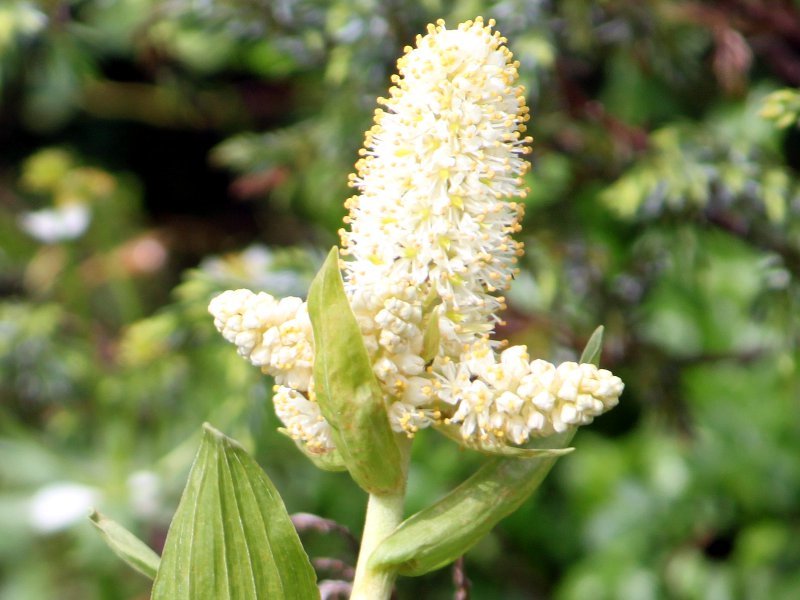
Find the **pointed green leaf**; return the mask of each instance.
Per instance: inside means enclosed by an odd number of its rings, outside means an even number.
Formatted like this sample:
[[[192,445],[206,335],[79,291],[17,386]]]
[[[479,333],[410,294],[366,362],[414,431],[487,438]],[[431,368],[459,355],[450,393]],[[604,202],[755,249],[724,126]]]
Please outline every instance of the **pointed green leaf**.
[[[134,569],[151,579],[155,578],[160,560],[159,555],[133,534],[119,524],[103,515],[97,511],[93,511],[89,517],[92,523],[97,529],[110,548],[124,561]]]
[[[270,480],[256,462],[235,442],[206,424],[203,439],[189,475],[188,482],[170,527],[151,595],[154,600],[230,600],[270,598],[319,598],[315,575],[281,499]]]
[[[380,543],[369,559],[369,567],[377,569],[396,569],[401,575],[418,576],[444,566],[462,555],[472,547],[502,519],[517,509],[539,485],[558,458],[553,456],[540,458],[494,458],[471,477],[435,504],[415,514],[399,525],[397,529]],[[573,435],[572,430],[545,440],[548,444],[566,446]]]
[[[460,427],[456,425],[441,423],[433,426],[437,431],[446,437],[456,442],[464,448],[476,451],[489,456],[501,456],[523,458],[558,457],[572,452],[575,448],[527,448],[511,446],[506,445],[497,447],[485,447],[475,444],[471,444],[464,440],[460,432]]]
[[[604,327],[601,325],[596,328],[587,343],[579,361],[581,363],[590,363],[599,366],[602,349],[603,336],[604,332]]]
[[[336,446],[354,480],[369,493],[392,493],[402,488],[405,477],[397,437],[391,429],[382,392],[373,372],[361,333],[346,296],[339,268],[338,248],[334,247],[310,287],[308,299],[309,315],[312,323],[315,345],[314,377],[316,394],[322,413],[331,426]]]
[[[309,451],[307,446],[303,443],[292,438],[287,429],[283,428],[278,428],[278,432],[292,439],[298,449],[316,466],[322,470],[337,472],[346,471],[347,468],[339,452],[335,449],[324,453],[317,454]]]

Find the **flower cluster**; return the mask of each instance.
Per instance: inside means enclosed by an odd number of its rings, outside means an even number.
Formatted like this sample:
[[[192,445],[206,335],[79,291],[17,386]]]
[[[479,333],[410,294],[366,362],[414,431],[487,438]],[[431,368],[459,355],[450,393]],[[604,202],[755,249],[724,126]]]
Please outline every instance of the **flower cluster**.
[[[522,177],[530,164],[521,156],[529,151],[530,138],[522,137],[528,116],[522,88],[516,85],[518,63],[512,61],[504,39],[479,19],[448,31],[443,24],[429,26],[428,35],[417,39],[417,48],[406,47],[406,55],[398,61],[399,74],[394,76],[389,98],[379,100],[386,110],[378,109],[351,183],[361,192],[348,200],[350,231],[341,230],[343,252],[354,259],[344,264],[346,282],[351,289],[367,290],[390,280],[415,287],[422,299],[431,294],[442,301],[441,326],[448,340],[458,347],[491,330],[504,301],[491,293],[507,288],[516,272],[515,265],[523,247],[510,236],[518,229],[523,206],[508,199],[524,196]]]
[[[541,437],[563,432],[571,427],[590,423],[595,417],[615,406],[623,389],[622,381],[608,371],[589,364],[566,362],[556,366],[539,358],[531,362],[525,346],[513,346],[497,355],[485,341],[474,344],[456,363],[445,356],[434,364],[436,394],[441,400],[456,409],[444,422],[460,425],[460,433],[465,442],[487,447],[502,445],[508,442],[521,445],[532,436]]]
[[[215,325],[225,339],[236,345],[240,355],[248,359],[265,373],[274,377],[276,383],[273,401],[277,415],[286,426],[288,434],[305,445],[310,452],[323,453],[334,448],[329,424],[325,420],[318,405],[314,400],[312,372],[314,355],[312,330],[307,310],[307,303],[297,297],[288,297],[278,300],[264,292],[257,293],[244,289],[226,291],[213,299],[209,306]]]
[[[510,236],[518,230],[523,206],[512,200],[525,195],[521,179],[530,164],[524,158],[531,138],[523,137],[528,114],[522,88],[516,85],[517,67],[501,36],[478,19],[448,31],[442,22],[432,26],[400,60],[388,98],[378,99],[385,109],[377,109],[374,126],[367,132],[363,151],[351,183],[360,193],[347,201],[349,231],[341,230],[342,252],[352,258],[344,264],[345,285],[374,361],[376,375],[392,399],[389,416],[395,429],[412,433],[435,422],[441,416],[420,356],[423,321],[436,318],[440,337],[439,355],[457,359],[464,346],[491,333],[505,299],[492,294],[509,286],[523,247]]]
[[[209,306],[215,325],[225,339],[236,345],[240,355],[250,360],[253,365],[260,367],[263,372],[274,377],[277,384],[307,392],[311,381],[313,364],[313,352],[311,326],[305,302],[299,298],[289,297],[278,300],[263,291],[257,294],[245,289],[227,291],[213,299]]]
[[[566,363],[557,367],[543,361],[529,361],[524,347],[512,347],[498,355],[490,338],[505,300],[496,294],[510,286],[523,245],[513,239],[522,215],[523,180],[531,138],[524,135],[529,117],[522,88],[517,85],[517,65],[500,35],[479,18],[449,31],[440,20],[401,57],[389,94],[376,114],[350,183],[359,192],[347,201],[349,231],[341,230],[345,289],[382,391],[393,430],[410,435],[433,424],[458,424],[464,441],[477,445],[522,444],[532,436],[548,435],[586,422],[614,405],[623,388],[620,379],[590,365]],[[313,393],[313,339],[306,305],[298,298],[275,299],[267,294],[236,290],[217,296],[209,307],[219,331],[256,365],[276,379],[275,409],[291,435],[314,453],[332,449],[330,428],[321,415]],[[439,345],[423,354],[425,334],[433,324]]]

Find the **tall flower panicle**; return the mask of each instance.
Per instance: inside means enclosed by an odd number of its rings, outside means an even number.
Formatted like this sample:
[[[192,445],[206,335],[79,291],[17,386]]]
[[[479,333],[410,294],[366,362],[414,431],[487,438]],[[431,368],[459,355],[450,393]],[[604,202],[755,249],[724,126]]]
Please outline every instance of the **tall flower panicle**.
[[[374,360],[376,375],[391,397],[390,418],[395,429],[412,433],[437,421],[440,416],[431,387],[417,384],[424,363],[419,357],[423,339],[421,325],[435,318],[441,335],[438,354],[456,359],[464,346],[490,334],[504,305],[504,298],[494,294],[507,288],[514,276],[522,245],[510,236],[518,230],[524,206],[516,200],[526,195],[522,177],[530,165],[525,158],[531,139],[524,135],[529,117],[522,88],[517,85],[517,65],[499,33],[479,18],[448,31],[442,22],[429,26],[427,35],[417,37],[416,46],[406,48],[387,98],[378,99],[383,108],[376,110],[374,126],[368,131],[351,183],[359,193],[347,201],[349,230],[340,230],[343,252],[352,259],[343,263],[346,289]]]
[[[517,64],[492,22],[477,18],[449,31],[440,20],[401,57],[388,98],[382,98],[350,184],[359,192],[347,201],[349,230],[341,230],[345,289],[387,406],[392,429],[411,435],[430,425],[458,426],[465,443],[486,447],[524,443],[532,436],[546,436],[587,422],[616,404],[623,387],[619,378],[595,366],[566,363],[556,366],[541,360],[530,361],[525,348],[517,345],[498,354],[490,336],[505,304],[501,293],[513,281],[523,246],[511,237],[521,227],[523,184],[531,138],[525,135],[528,110],[517,77]],[[312,377],[314,343],[306,304],[296,297],[277,300],[268,294],[237,290],[218,295],[209,306],[218,329],[246,358],[276,379],[275,409],[290,434],[316,454],[334,449],[331,432],[316,403]],[[436,331],[434,348],[425,332]]]
[[[491,294],[509,287],[523,246],[510,237],[518,228],[524,206],[513,199],[525,196],[522,177],[530,165],[524,158],[531,138],[523,136],[529,116],[522,89],[517,83],[517,63],[504,45],[505,39],[479,18],[448,31],[442,22],[428,27],[428,35],[417,37],[416,47],[407,47],[387,97],[378,100],[385,108],[376,110],[374,126],[366,133],[365,146],[350,182],[360,193],[348,200],[350,231],[340,230],[343,252],[354,259],[343,264],[347,287],[364,291],[382,286],[384,281],[404,282],[417,290],[419,302],[432,295],[442,301],[441,324],[445,342],[455,349],[492,330],[504,300]]]

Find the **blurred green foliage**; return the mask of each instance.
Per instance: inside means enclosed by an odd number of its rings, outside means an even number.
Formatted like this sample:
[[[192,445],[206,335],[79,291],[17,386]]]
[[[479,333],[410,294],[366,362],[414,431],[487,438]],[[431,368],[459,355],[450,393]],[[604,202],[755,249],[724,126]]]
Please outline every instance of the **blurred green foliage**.
[[[573,358],[597,323],[606,325],[605,363],[628,384],[620,406],[576,438],[577,452],[562,460],[541,490],[466,557],[474,598],[794,598],[800,588],[800,373],[800,210],[798,109],[800,2],[679,1],[409,0],[174,0],[11,0],[0,5],[0,526],[0,599],[147,597],[149,582],[117,561],[83,518],[88,500],[160,548],[205,420],[250,445],[293,511],[314,512],[360,530],[363,495],[345,476],[318,471],[277,432],[267,381],[216,334],[205,307],[215,292],[241,287],[302,296],[341,222],[348,175],[378,96],[384,94],[396,59],[427,22],[443,17],[450,26],[479,14],[494,18],[515,53],[533,110],[531,129],[536,139],[524,236],[527,250],[501,335],[530,346],[532,354],[555,360]],[[430,435],[419,435],[410,482],[409,511],[422,508],[466,476],[482,460]],[[399,597],[452,598],[450,575],[446,572],[400,582]],[[346,542],[305,533],[314,556],[335,555],[353,562]]]

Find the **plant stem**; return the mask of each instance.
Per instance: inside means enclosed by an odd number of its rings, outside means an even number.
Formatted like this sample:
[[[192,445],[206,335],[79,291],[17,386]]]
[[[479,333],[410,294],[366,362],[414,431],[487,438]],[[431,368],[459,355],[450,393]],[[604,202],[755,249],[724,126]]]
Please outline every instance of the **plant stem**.
[[[386,600],[390,598],[396,576],[396,571],[382,569],[374,570],[367,567],[368,560],[376,546],[402,521],[405,490],[398,494],[384,495],[371,494],[368,502],[364,529],[351,596],[349,600]]]
[[[393,494],[370,494],[367,507],[364,527],[350,600],[388,600],[391,596],[396,575],[396,570],[372,569],[367,566],[368,560],[377,545],[395,529],[402,522],[406,489],[405,480],[401,489]],[[410,443],[405,443],[402,452],[404,462],[403,469],[407,474],[407,462],[409,458]]]

